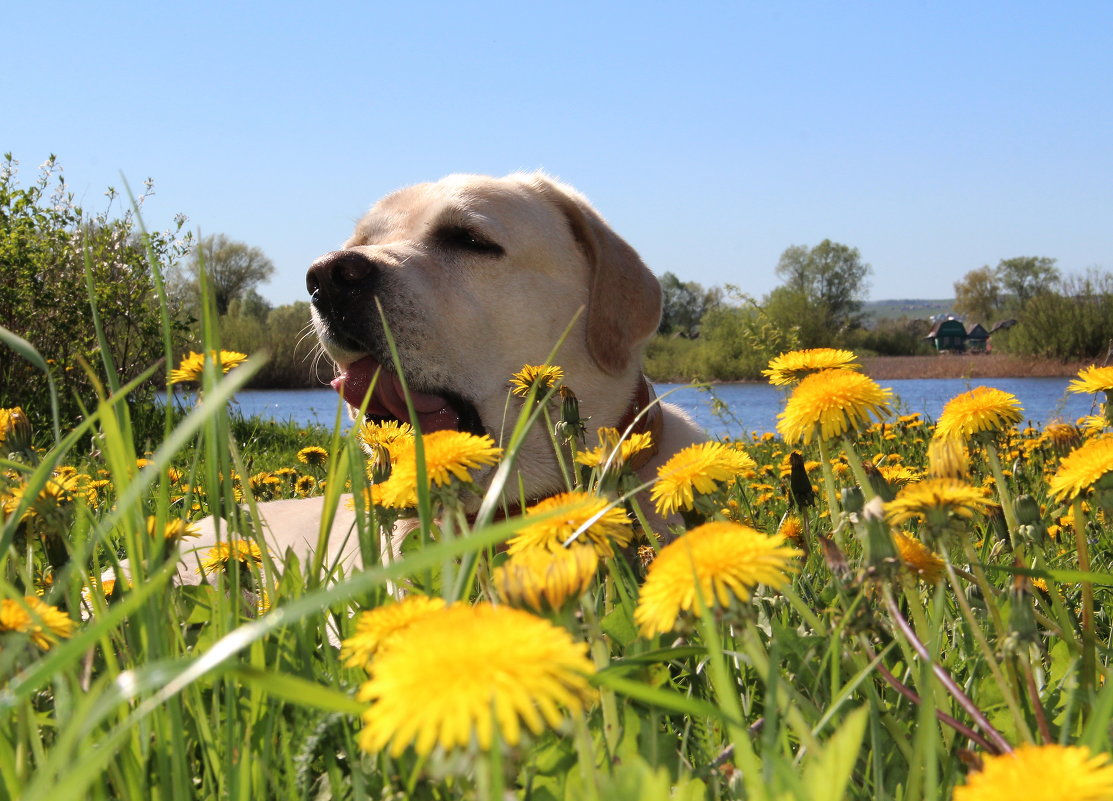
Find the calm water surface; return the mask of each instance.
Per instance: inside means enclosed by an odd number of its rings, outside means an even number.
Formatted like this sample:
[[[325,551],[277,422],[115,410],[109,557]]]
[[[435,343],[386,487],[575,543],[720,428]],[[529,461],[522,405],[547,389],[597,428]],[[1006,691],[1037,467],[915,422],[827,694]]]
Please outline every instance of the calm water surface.
[[[1071,422],[1091,411],[1091,395],[1067,395],[1068,378],[1014,378],[971,381],[964,379],[907,379],[878,382],[892,390],[897,400],[895,407],[898,414],[918,412],[931,419],[937,418],[944,404],[953,397],[976,386],[991,386],[1014,394],[1021,402],[1027,419],[1039,425],[1058,419]],[[682,407],[709,432],[715,435],[737,435],[775,430],[777,415],[783,408],[787,392],[764,384],[720,384],[705,390],[675,384],[656,384],[657,394]],[[304,390],[246,390],[236,396],[236,407],[245,417],[258,416],[307,424],[315,423],[331,426],[336,419],[339,406],[338,396],[330,388]],[[344,427],[351,425],[346,415],[340,414]]]

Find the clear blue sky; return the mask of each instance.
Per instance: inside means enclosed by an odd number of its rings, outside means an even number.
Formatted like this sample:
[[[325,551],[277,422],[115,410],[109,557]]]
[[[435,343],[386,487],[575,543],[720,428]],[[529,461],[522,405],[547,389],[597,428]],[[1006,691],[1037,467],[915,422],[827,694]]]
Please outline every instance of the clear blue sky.
[[[49,153],[56,153],[85,208],[100,209],[105,186],[154,178],[157,194],[144,210],[149,227],[163,228],[181,211],[195,231],[222,233],[262,248],[276,263],[277,276],[260,291],[277,304],[304,298],[304,269],[314,257],[340,244],[361,212],[390,189],[460,171],[496,174],[542,168],[579,187],[657,271],[708,285],[732,283],[759,297],[778,284],[773,268],[785,247],[831,239],[857,247],[873,268],[872,299],[949,297],[955,280],[971,269],[1017,255],[1055,256],[1064,272],[1113,267],[1113,2],[915,2],[609,3],[451,2],[297,3],[10,3],[3,12],[5,79],[0,95],[0,150],[13,152],[27,181]]]

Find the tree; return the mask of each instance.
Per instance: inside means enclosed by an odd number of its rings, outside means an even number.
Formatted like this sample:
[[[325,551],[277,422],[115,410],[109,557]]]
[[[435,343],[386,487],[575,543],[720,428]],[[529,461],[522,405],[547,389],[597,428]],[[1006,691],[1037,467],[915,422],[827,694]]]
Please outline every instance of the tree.
[[[1055,266],[1056,260],[1052,258],[1040,257],[1017,257],[1009,259],[1002,259],[996,267],[996,277],[1004,292],[1010,295],[1015,301],[1017,307],[1021,307],[1031,298],[1038,294],[1053,290],[1061,278],[1059,272]]]
[[[218,314],[225,315],[232,300],[241,299],[260,284],[266,282],[275,272],[274,265],[261,249],[230,239],[223,234],[205,236],[200,242],[189,265],[189,269],[194,281],[195,292],[199,286],[200,273],[203,267]]]
[[[979,269],[968,272],[961,280],[954,283],[955,298],[954,311],[970,322],[980,322],[988,326],[1001,308],[1002,298],[1002,287],[995,270],[986,265]]]
[[[660,279],[662,290],[662,317],[658,332],[667,335],[678,335],[689,338],[698,336],[701,321],[706,313],[721,304],[722,292],[717,286],[706,290],[697,282],[681,282],[677,276],[667,271]]]
[[[867,289],[871,267],[863,262],[857,249],[826,239],[815,247],[791,246],[783,252],[775,271],[786,282],[767,297],[765,305],[770,318],[783,328],[798,328],[801,348],[828,345],[847,332],[860,326],[862,319],[862,302]]]

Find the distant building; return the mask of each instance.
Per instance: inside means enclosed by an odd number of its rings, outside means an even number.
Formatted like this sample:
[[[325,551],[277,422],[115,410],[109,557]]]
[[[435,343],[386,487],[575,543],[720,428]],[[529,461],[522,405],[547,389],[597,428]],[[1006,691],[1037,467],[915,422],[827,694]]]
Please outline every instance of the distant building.
[[[984,353],[988,351],[989,333],[979,322],[966,332],[966,349],[971,352]]]
[[[941,352],[948,351],[962,352],[966,347],[967,333],[963,322],[953,317],[948,317],[944,319],[937,320],[925,338],[932,342],[937,351]]]

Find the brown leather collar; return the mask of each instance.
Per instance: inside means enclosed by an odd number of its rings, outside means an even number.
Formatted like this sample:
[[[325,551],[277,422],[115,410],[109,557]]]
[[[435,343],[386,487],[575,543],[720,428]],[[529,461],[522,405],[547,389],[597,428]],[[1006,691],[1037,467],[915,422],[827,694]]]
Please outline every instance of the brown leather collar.
[[[656,400],[656,395],[652,386],[644,375],[640,375],[633,399],[617,425],[620,436],[634,434],[649,433],[651,437],[651,446],[633,455],[628,462],[628,466],[635,472],[645,466],[658,453],[664,422],[660,404]]]
[[[627,437],[633,434],[650,433],[651,443],[649,447],[631,456],[627,464],[632,470],[637,471],[646,465],[658,452],[664,425],[664,417],[654,389],[644,375],[639,375],[634,397],[615,427],[618,431],[620,436]],[[498,521],[522,514],[522,509],[516,502],[505,506],[500,506],[494,514],[493,521]],[[475,523],[475,514],[468,514],[468,521]],[[530,503],[537,503],[540,498]]]

